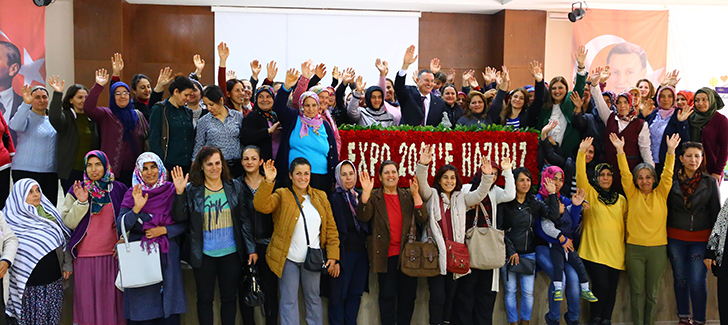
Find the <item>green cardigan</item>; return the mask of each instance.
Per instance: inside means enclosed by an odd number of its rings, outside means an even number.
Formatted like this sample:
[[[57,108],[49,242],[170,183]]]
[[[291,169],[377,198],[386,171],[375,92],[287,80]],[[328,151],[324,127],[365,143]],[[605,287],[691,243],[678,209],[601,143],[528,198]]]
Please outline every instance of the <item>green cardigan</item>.
[[[579,145],[581,138],[580,134],[572,126],[572,121],[574,114],[574,103],[570,100],[571,91],[566,94],[563,102],[560,104],[560,108],[566,119],[567,124],[563,140],[560,145],[564,153],[570,156],[575,152],[575,148]],[[537,127],[540,131],[549,121],[553,107],[546,102],[538,118],[538,123]],[[575,88],[574,89],[583,97],[587,76],[586,72],[582,75],[577,73]]]

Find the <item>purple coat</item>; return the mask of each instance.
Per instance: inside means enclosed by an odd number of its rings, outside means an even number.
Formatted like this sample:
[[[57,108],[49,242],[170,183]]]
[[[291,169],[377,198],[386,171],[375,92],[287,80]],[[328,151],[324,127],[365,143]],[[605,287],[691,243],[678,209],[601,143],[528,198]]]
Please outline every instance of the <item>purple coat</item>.
[[[91,209],[89,207],[89,210],[72,233],[68,243],[72,249],[71,252],[75,259],[77,256],[77,246],[85,236],[90,222]],[[116,180],[113,184],[113,188],[109,195],[111,196],[111,201],[114,211],[114,221],[119,213],[121,203],[128,188],[126,185]],[[73,188],[71,187],[68,192],[70,194],[75,198],[75,194],[73,192]]]

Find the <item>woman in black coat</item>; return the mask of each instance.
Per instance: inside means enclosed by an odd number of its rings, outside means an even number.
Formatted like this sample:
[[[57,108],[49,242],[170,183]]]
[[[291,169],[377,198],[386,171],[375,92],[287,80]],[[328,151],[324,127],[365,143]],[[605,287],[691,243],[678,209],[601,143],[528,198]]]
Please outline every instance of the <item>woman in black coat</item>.
[[[246,116],[243,120],[240,133],[240,139],[242,147],[253,145],[259,148],[262,161],[276,159],[278,149],[280,145],[283,132],[277,114],[272,110],[275,98],[275,93],[272,87],[267,85],[263,85],[256,90],[254,95],[255,103],[253,107],[253,111]]]

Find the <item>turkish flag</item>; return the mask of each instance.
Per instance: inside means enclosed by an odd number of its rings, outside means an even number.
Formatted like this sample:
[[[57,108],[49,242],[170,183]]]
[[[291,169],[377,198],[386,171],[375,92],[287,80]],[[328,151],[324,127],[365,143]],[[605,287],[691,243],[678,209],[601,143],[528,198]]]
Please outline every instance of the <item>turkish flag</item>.
[[[25,84],[33,86],[38,85],[45,85],[46,72],[45,61],[45,8],[35,6],[31,0],[0,0],[0,40],[12,43],[17,47],[20,53],[22,65],[18,73],[13,80],[13,87],[16,93],[20,94],[21,87]]]

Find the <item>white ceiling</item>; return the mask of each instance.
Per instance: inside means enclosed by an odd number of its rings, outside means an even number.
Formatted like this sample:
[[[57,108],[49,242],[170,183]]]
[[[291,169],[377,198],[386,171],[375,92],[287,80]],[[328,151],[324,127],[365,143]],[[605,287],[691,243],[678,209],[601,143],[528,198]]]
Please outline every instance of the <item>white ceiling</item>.
[[[371,10],[402,11],[442,12],[471,13],[483,13],[490,14],[505,9],[561,11],[569,12],[573,1],[569,0],[126,0],[130,3],[143,4],[183,5],[222,6],[267,8],[301,8],[324,9]],[[693,6],[728,6],[728,1],[723,0],[602,0],[599,2],[588,2],[588,8],[638,10],[653,10],[666,9],[670,6],[688,5]]]

